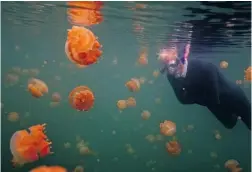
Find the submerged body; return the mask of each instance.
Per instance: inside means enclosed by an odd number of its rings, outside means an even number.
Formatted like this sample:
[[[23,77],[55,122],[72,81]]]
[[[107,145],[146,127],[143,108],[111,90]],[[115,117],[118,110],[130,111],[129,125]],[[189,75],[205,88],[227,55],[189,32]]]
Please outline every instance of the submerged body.
[[[188,63],[186,75],[185,77],[176,77],[168,72],[167,77],[173,89],[178,100],[183,104],[198,104],[207,107],[223,125],[227,128],[233,128],[237,122],[238,115],[241,119],[250,130],[251,128],[251,104],[244,93],[240,87],[225,78],[220,72],[216,66],[208,62],[197,59],[190,59]]]

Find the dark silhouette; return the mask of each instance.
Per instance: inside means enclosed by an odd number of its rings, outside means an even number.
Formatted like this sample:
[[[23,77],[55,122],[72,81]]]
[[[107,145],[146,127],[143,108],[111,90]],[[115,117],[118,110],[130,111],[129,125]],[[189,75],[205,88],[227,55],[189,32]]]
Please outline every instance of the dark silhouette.
[[[229,129],[233,128],[236,124],[238,115],[241,119],[250,130],[251,128],[251,104],[244,93],[239,86],[232,82],[226,79],[214,64],[202,60],[196,59],[190,59],[188,62],[186,77],[176,77],[168,72],[167,73],[167,77],[173,89],[178,100],[183,104],[198,104],[207,107],[224,126]],[[163,73],[168,70],[169,65],[167,65],[160,71]]]

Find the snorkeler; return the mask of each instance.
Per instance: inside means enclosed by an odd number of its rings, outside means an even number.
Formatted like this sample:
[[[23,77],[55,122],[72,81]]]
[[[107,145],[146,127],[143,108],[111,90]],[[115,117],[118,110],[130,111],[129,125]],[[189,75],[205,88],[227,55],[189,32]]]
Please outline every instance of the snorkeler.
[[[185,53],[181,59],[176,56],[173,58],[163,58],[163,62],[165,62],[165,66],[161,69],[160,73],[165,73],[174,91],[176,96],[180,103],[185,104],[198,104],[207,107],[215,116],[225,127],[230,129],[234,127],[237,123],[237,119],[240,118],[244,122],[248,129],[251,129],[251,104],[244,93],[239,86],[225,78],[215,65],[211,63],[202,60],[196,59],[192,59],[188,60],[190,45],[187,45]]]

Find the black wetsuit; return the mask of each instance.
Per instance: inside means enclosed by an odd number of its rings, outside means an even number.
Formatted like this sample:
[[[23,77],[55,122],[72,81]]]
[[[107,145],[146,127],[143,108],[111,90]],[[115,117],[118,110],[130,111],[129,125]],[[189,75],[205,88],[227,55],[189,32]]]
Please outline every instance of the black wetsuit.
[[[226,128],[233,128],[236,124],[237,120],[237,116],[240,116],[242,120],[249,129],[251,129],[251,104],[244,93],[239,86],[232,82],[228,80],[223,76],[215,65],[211,63],[197,59],[192,59],[188,61],[187,73],[185,78],[176,78],[172,75],[167,74],[167,77],[175,93],[178,100],[183,104],[198,104],[207,107]]]

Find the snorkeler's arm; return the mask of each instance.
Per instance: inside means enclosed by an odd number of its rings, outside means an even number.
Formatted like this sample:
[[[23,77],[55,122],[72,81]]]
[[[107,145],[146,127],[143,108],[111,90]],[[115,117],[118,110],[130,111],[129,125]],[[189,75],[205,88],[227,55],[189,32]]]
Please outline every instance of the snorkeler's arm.
[[[186,90],[183,89],[183,86],[182,81],[179,80],[173,77],[174,76],[167,75],[167,78],[171,85],[173,89],[176,96],[180,103],[185,104],[193,104],[195,103],[194,100],[190,99],[190,98],[187,93]]]

